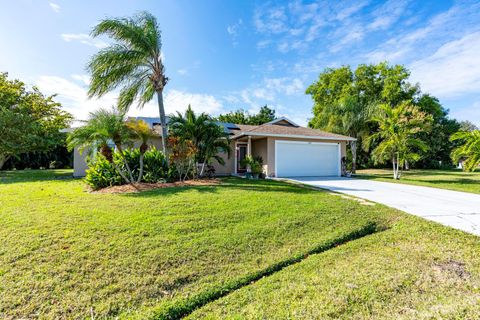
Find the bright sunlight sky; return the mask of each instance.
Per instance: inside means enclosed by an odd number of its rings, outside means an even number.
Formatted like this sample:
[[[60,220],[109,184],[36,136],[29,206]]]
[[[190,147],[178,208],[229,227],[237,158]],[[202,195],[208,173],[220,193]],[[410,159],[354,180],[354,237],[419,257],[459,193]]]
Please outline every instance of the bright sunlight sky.
[[[278,115],[286,116],[303,125],[311,118],[312,100],[304,94],[306,88],[324,68],[383,61],[405,64],[411,71],[413,80],[420,83],[422,90],[438,97],[443,105],[451,111],[451,116],[461,120],[470,120],[480,126],[480,1],[450,1],[436,0],[414,1],[402,0],[378,1],[370,0],[342,1],[272,1],[194,0],[146,1],[0,0],[0,72],[9,72],[10,76],[38,86],[46,94],[58,93],[58,100],[79,119],[84,119],[89,112],[100,106],[112,106],[116,96],[114,92],[101,100],[87,100],[86,92],[89,79],[85,69],[86,63],[95,52],[108,44],[108,39],[91,39],[88,34],[93,26],[104,17],[129,16],[141,10],[146,10],[156,15],[163,33],[163,50],[167,74],[171,80],[166,88],[165,95],[167,113],[184,110],[189,102],[195,110],[216,114],[240,108],[255,111],[266,104],[276,109]],[[156,103],[151,103],[142,110],[132,109],[131,115],[158,116]]]

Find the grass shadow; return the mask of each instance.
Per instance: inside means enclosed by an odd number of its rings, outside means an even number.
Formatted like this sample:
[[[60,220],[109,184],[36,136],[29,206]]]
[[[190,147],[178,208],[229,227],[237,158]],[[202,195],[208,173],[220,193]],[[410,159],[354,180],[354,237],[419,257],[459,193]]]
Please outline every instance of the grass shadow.
[[[4,171],[0,171],[0,184],[6,184],[19,183],[32,182],[73,179],[73,170],[69,169],[60,169],[62,170],[54,169],[52,170],[48,169],[46,170],[20,170]]]

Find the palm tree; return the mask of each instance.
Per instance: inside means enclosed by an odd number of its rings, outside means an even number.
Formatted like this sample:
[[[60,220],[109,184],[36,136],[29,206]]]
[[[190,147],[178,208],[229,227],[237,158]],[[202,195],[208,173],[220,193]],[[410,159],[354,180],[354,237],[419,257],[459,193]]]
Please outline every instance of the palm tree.
[[[389,160],[392,161],[394,179],[400,179],[399,169],[406,161],[413,162],[420,160],[421,156],[416,150],[425,152],[429,147],[424,142],[416,137],[417,133],[427,130],[430,122],[432,121],[431,116],[421,112],[417,107],[405,102],[393,108],[387,104],[379,106],[379,114],[371,119],[379,126],[378,131],[370,136],[365,140],[367,149],[373,141],[379,142],[372,152],[372,157],[375,163],[384,163]]]
[[[142,108],[147,102],[151,101],[156,93],[158,103],[160,119],[162,130],[162,145],[164,154],[167,155],[166,143],[167,139],[167,129],[163,98],[163,90],[168,81],[162,59],[161,46],[161,33],[155,17],[151,14],[146,12],[142,12],[131,18],[115,18],[102,20],[90,33],[94,37],[105,35],[114,40],[114,44],[100,51],[94,55],[88,65],[88,69],[91,74],[91,81],[88,93],[90,97],[103,95],[119,87],[120,91],[117,105],[126,112],[136,100],[138,103],[138,108]]]
[[[464,159],[463,166],[463,170],[472,172],[473,171],[480,166],[480,130],[475,130],[471,131],[460,131],[452,135],[450,139],[452,141],[461,141],[465,143],[456,148],[452,152],[452,158],[455,163],[463,159]]]
[[[139,161],[140,165],[139,174],[137,179],[137,183],[141,182],[143,176],[144,164],[144,156],[149,147],[148,142],[149,139],[155,136],[154,132],[145,121],[141,120],[129,120],[126,124],[134,138],[140,139],[141,144],[139,148],[140,153],[140,157]]]
[[[220,152],[230,153],[230,146],[228,133],[225,132],[223,128],[216,124],[206,113],[196,114],[189,105],[183,116],[179,111],[176,115],[170,115],[170,134],[185,140],[191,141],[196,151],[195,160],[197,164],[202,162],[202,167],[199,174],[202,175],[204,170],[205,164],[210,162],[213,158],[222,165],[225,163],[223,158],[217,155]]]
[[[109,110],[102,108],[89,114],[89,118],[82,127],[77,128],[67,136],[67,143],[70,150],[77,146],[82,153],[86,148],[91,153],[95,153],[99,147],[101,153],[115,168],[127,183],[134,183],[133,176],[123,151],[123,146],[131,143],[131,132],[125,123],[125,112],[113,108]],[[113,142],[123,161],[129,175],[129,179],[116,164],[113,158],[113,152],[108,142]]]

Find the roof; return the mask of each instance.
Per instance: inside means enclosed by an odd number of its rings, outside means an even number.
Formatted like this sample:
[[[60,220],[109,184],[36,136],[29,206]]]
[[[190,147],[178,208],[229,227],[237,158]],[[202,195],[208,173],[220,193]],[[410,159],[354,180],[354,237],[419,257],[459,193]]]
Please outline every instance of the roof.
[[[341,140],[352,141],[356,140],[355,138],[314,129],[294,125],[276,124],[274,122],[257,126],[243,125],[236,125],[240,128],[237,132],[233,132],[234,135],[231,139],[236,139],[245,136],[262,136],[303,138],[308,139],[316,139]],[[287,118],[287,122],[291,122]]]

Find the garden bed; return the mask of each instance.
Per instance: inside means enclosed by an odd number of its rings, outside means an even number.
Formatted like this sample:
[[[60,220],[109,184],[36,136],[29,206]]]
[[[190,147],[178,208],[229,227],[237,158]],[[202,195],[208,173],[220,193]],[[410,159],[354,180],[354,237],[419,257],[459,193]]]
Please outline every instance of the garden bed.
[[[91,193],[134,193],[151,190],[158,189],[175,187],[194,186],[202,186],[217,185],[221,183],[220,179],[195,179],[193,180],[189,180],[182,182],[179,181],[170,183],[137,183],[133,185],[127,184],[128,185],[113,186],[94,191]]]

